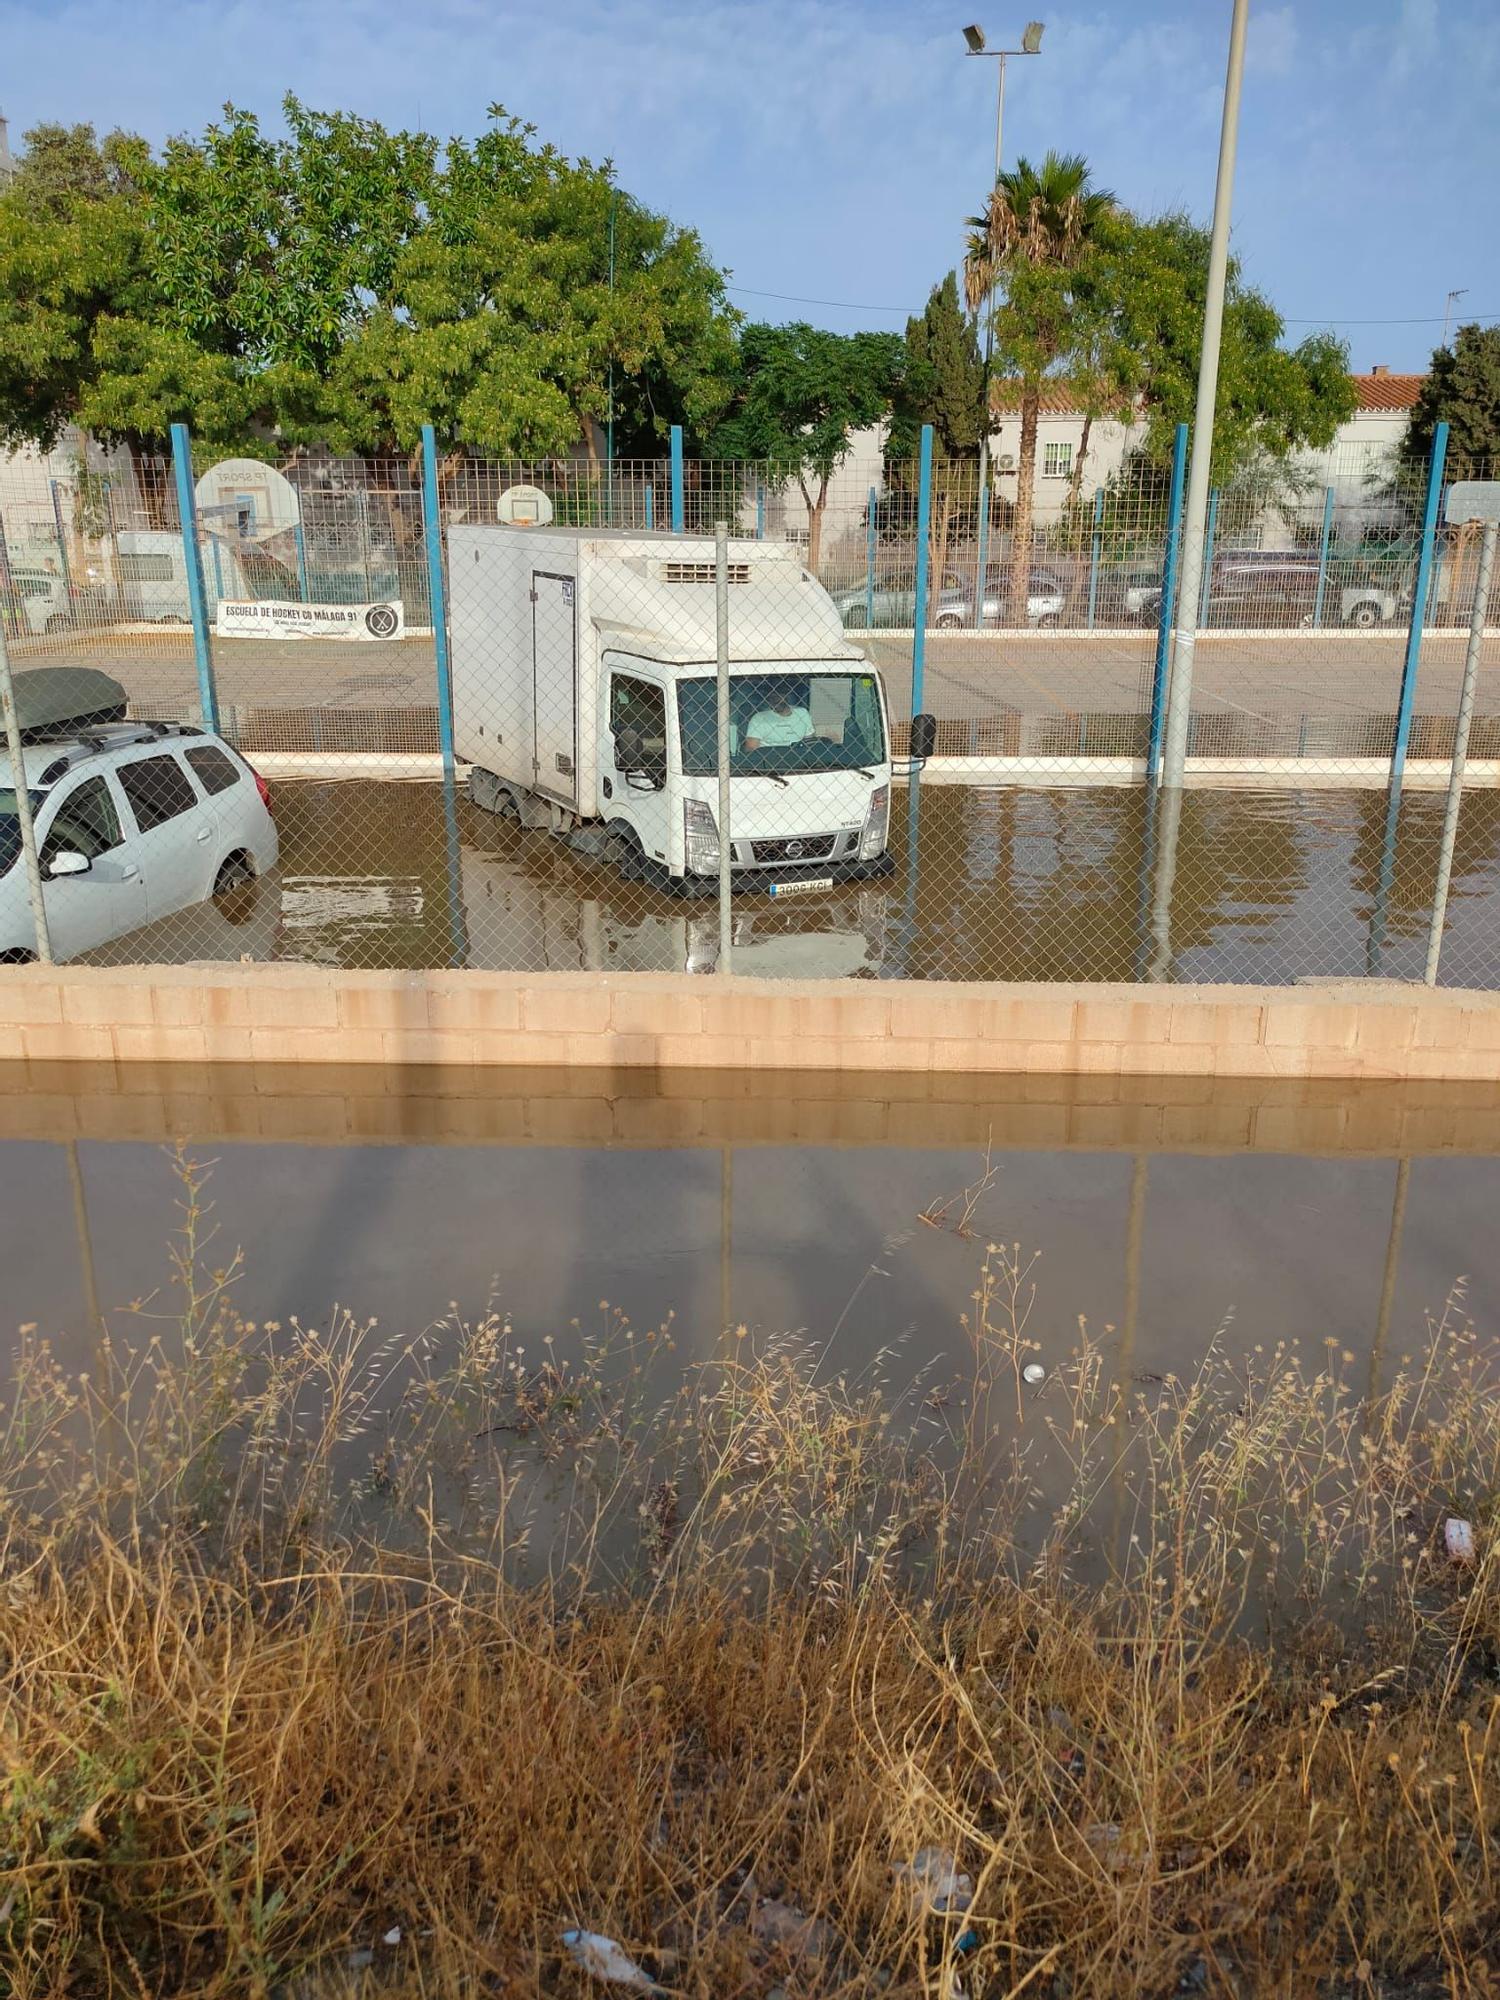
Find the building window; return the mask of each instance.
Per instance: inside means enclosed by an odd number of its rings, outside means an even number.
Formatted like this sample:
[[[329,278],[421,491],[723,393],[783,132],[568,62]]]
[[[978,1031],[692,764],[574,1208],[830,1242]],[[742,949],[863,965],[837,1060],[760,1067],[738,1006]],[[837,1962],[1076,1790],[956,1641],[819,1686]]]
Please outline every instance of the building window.
[[[1047,442],[1044,446],[1043,473],[1044,478],[1067,478],[1072,474],[1073,446],[1071,442]]]

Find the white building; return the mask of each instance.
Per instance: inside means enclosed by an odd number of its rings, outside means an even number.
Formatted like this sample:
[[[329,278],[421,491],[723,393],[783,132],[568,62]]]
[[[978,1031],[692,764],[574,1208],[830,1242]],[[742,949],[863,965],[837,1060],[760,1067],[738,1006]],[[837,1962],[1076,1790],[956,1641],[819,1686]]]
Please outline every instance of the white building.
[[[1358,405],[1326,451],[1305,454],[1298,463],[1313,505],[1320,507],[1322,490],[1332,486],[1341,519],[1348,520],[1360,503],[1370,501],[1371,482],[1389,462],[1402,437],[1424,377],[1377,367],[1353,377]],[[1039,529],[1058,519],[1066,507],[1080,455],[1084,458],[1076,489],[1085,502],[1119,470],[1141,427],[1111,418],[1089,422],[1064,384],[1044,386],[1039,414],[1033,516]],[[883,491],[882,451],[885,431],[882,426],[855,434],[850,451],[830,482],[823,537],[825,553],[864,531],[869,490]],[[992,386],[993,427],[991,449],[995,491],[1012,505],[1017,493],[1020,440],[1020,384],[1007,379]],[[767,533],[797,541],[806,540],[808,511],[796,483],[767,500]]]

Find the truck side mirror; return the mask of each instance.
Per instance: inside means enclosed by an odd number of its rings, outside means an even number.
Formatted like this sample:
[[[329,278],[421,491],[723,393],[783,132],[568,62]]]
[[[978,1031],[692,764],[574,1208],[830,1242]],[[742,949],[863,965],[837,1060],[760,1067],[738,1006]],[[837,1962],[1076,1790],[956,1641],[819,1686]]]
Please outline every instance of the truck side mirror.
[[[913,760],[925,762],[934,755],[936,740],[936,718],[930,713],[916,714],[912,719],[910,733],[910,755]]]
[[[616,763],[622,773],[640,769],[643,762],[643,742],[639,729],[623,724],[614,730],[614,739]]]

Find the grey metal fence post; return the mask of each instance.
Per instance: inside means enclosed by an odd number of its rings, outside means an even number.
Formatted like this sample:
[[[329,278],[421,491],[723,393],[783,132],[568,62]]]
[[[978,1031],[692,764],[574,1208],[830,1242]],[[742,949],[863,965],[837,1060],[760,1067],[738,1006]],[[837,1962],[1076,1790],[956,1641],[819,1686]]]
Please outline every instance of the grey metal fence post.
[[[11,764],[17,818],[26,875],[29,901],[34,924],[37,960],[45,965],[53,962],[34,824],[25,774],[19,722],[3,616],[0,614],[0,707],[3,711],[4,731]]]
[[[716,685],[719,859],[718,880],[719,950],[717,971],[726,974],[731,971],[732,923],[730,791],[731,737],[730,733],[728,529],[725,520],[715,522]]]
[[[187,426],[178,422],[171,426],[171,440],[188,598],[193,633],[201,719],[208,728],[218,733],[220,725],[213,669],[210,631],[192,471],[191,445]]]
[[[878,517],[878,497],[876,488],[872,486],[868,488],[867,517],[866,629],[872,629],[875,623],[874,608],[875,576],[877,557]]]
[[[1439,864],[1430,924],[1424,978],[1428,986],[1436,983],[1463,789],[1468,742],[1474,706],[1477,674],[1483,643],[1495,552],[1500,523],[1493,520],[1485,523],[1467,647],[1440,850]]]
[[[55,478],[49,481],[51,499],[58,549],[58,556],[66,601],[72,606],[74,592],[59,490],[59,483]]]
[[[1330,545],[1335,503],[1335,488],[1330,486],[1325,491],[1319,550],[1319,561],[1313,624],[1316,629],[1322,627]]]

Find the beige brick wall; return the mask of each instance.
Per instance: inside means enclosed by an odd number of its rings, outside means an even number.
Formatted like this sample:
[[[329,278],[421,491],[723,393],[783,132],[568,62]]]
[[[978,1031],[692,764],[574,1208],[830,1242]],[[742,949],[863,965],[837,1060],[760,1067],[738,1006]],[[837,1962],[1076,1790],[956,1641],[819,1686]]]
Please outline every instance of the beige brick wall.
[[[1286,1079],[1444,1079],[1479,1084],[1500,1080],[1500,996],[1375,983],[1276,988],[765,981],[665,975],[332,972],[312,966],[239,965],[154,968],[7,968],[0,994],[0,1062],[138,1065],[379,1065],[394,1073],[524,1067],[649,1074],[659,1090],[670,1076],[709,1070],[748,1076],[765,1070],[953,1079],[960,1095],[978,1075]]]

